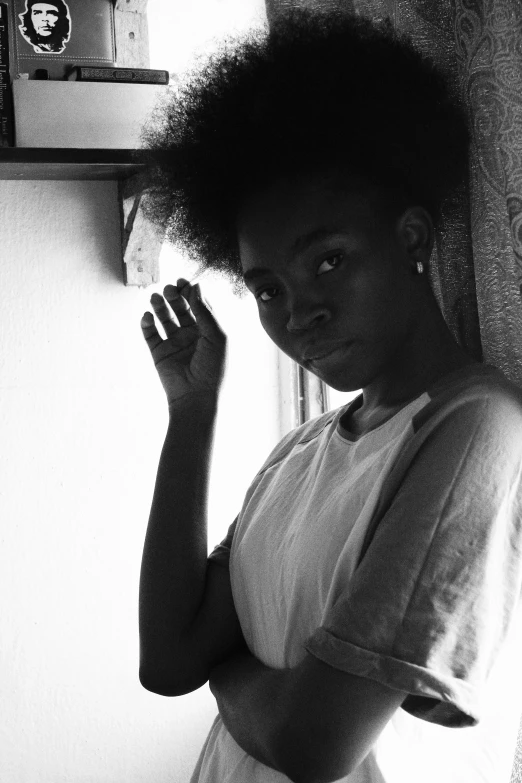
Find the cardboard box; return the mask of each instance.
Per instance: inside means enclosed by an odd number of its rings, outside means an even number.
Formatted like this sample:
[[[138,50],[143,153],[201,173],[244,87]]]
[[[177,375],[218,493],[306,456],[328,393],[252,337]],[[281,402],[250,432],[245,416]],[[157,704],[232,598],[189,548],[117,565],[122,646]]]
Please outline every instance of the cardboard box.
[[[135,149],[140,147],[140,133],[143,125],[160,99],[165,96],[169,87],[154,85],[65,81],[46,81],[15,79],[13,85],[16,147]]]

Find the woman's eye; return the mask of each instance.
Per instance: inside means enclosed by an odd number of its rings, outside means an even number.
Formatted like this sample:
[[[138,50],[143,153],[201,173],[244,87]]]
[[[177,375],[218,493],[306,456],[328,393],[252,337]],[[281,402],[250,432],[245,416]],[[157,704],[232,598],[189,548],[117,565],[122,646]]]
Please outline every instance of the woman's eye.
[[[317,274],[323,274],[330,271],[338,266],[341,262],[343,258],[343,254],[337,254],[324,259],[321,263],[317,271]]]
[[[272,300],[277,294],[277,289],[272,287],[273,288],[267,288],[261,291],[257,296],[257,298],[264,302],[268,302]]]

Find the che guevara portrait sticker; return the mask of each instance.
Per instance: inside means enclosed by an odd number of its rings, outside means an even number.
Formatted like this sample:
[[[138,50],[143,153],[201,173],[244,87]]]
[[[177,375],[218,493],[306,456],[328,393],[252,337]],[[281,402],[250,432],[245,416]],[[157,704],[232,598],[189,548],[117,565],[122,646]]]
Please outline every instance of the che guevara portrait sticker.
[[[70,39],[72,25],[71,16],[68,4],[62,0],[52,0],[48,2],[41,2],[37,0],[26,0],[24,11],[18,15],[21,21],[19,28],[21,34],[27,43],[31,45],[37,54],[58,54],[63,52]]]

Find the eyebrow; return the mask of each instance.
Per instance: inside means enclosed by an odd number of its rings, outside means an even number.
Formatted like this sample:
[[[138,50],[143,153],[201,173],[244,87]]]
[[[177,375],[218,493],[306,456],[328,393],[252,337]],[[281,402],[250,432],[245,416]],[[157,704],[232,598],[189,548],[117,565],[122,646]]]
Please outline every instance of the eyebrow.
[[[291,247],[291,256],[294,256],[316,242],[323,240],[334,234],[341,233],[340,229],[322,226],[297,238]],[[260,267],[254,267],[243,274],[244,281],[247,282],[271,273],[271,269]]]

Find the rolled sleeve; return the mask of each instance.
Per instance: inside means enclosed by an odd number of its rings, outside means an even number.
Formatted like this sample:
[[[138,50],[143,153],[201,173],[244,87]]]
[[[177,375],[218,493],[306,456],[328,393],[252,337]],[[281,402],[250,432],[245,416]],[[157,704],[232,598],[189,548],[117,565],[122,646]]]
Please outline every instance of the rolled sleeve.
[[[522,577],[521,494],[522,452],[522,414],[519,406],[502,398],[468,402],[436,420],[411,440],[409,466],[391,504],[380,519],[371,542],[358,568],[305,646],[310,653],[334,667],[409,692],[402,708],[414,716],[446,726],[471,726],[480,720],[482,691],[499,652],[513,624],[520,601]]]

